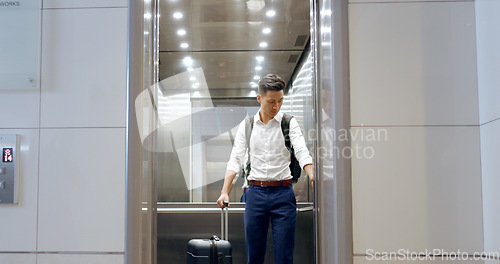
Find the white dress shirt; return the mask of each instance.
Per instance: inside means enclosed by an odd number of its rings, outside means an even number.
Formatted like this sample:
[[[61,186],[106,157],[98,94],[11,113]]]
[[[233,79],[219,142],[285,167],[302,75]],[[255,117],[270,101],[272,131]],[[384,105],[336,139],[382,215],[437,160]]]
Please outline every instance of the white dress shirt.
[[[254,118],[254,124],[250,140],[250,156],[251,170],[247,180],[271,180],[275,181],[291,179],[292,177],[289,167],[290,161],[290,153],[286,148],[283,134],[281,128],[281,122],[283,114],[280,112],[266,124],[262,122],[258,111]],[[230,158],[227,165],[227,170],[235,172],[239,172],[243,166],[246,166],[247,161],[244,156],[248,152],[245,131],[245,119],[240,124],[236,134]],[[295,151],[295,155],[302,169],[306,164],[312,164],[312,159],[306,146],[305,141],[298,123],[294,117],[290,121],[290,132],[289,130],[290,141]]]

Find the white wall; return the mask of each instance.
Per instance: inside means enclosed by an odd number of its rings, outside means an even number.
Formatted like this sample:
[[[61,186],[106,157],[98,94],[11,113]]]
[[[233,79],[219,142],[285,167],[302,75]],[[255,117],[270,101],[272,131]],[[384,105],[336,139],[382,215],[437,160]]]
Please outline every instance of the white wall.
[[[125,181],[126,68],[127,14],[127,0],[76,1],[44,0],[42,9],[41,90],[13,91],[0,91],[0,105],[13,105],[18,110],[16,115],[1,115],[0,134],[21,134],[21,157],[19,205],[0,205],[0,224],[2,231],[0,242],[0,263],[32,264],[39,263],[124,263]]]
[[[480,106],[480,117],[482,181],[483,183],[483,213],[485,248],[485,252],[497,252],[500,248],[500,212],[499,207],[500,195],[498,191],[500,187],[500,163],[498,162],[500,155],[500,140],[498,136],[500,133],[500,75],[498,74],[500,67],[500,19],[498,15],[500,11],[500,1],[496,0],[476,0],[475,4],[476,12],[477,43],[479,98]]]
[[[479,113],[477,83],[474,1],[437,1],[351,0],[349,6],[351,98],[352,131],[358,135],[353,142],[368,154],[352,160],[353,220],[354,263],[366,263],[365,255],[370,248],[375,252],[393,252],[402,249],[418,253],[426,250],[441,249],[448,252],[464,251],[471,253],[483,251]]]

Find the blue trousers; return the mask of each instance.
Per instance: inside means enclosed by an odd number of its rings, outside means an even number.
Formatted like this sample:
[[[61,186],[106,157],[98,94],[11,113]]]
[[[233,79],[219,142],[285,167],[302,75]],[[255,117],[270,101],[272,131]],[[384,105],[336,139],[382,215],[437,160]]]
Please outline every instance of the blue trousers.
[[[297,217],[295,196],[292,186],[280,187],[263,187],[250,185],[246,192],[246,200],[244,218],[246,245],[248,264],[260,264],[264,263],[266,250],[267,234],[270,222],[272,226],[274,264],[292,264],[295,238],[295,226]]]

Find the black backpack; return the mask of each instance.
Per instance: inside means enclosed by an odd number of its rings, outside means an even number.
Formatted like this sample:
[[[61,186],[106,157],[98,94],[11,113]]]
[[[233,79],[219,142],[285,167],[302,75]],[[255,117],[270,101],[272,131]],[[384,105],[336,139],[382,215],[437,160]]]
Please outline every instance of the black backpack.
[[[290,120],[294,117],[284,113],[281,123],[281,127],[282,131],[285,141],[285,145],[290,153],[291,161],[289,167],[291,172],[292,178],[293,183],[296,183],[301,175],[302,170],[298,161],[295,156],[294,148],[291,146],[289,134]],[[248,177],[250,170],[250,138],[253,128],[254,116],[250,116],[245,119],[245,133],[247,145],[248,153],[248,158],[246,166],[245,176]]]

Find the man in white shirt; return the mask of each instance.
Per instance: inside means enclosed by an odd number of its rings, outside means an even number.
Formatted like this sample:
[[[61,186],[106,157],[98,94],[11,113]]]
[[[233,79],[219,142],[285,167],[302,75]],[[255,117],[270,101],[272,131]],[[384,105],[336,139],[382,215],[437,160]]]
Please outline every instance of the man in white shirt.
[[[254,117],[254,124],[249,143],[250,149],[250,173],[247,178],[249,186],[246,192],[246,202],[244,218],[246,245],[248,264],[262,264],[264,261],[269,223],[272,225],[274,264],[292,264],[295,235],[296,211],[296,202],[292,184],[292,176],[289,168],[290,160],[290,154],[286,147],[281,125],[283,114],[279,112],[283,102],[285,83],[281,78],[273,74],[268,74],[259,81],[259,93],[256,98],[262,106]],[[247,151],[247,144],[245,134],[245,119],[240,124],[236,134],[233,149],[227,167],[224,184],[218,202],[219,207],[224,208],[224,201],[229,201],[229,193],[232,182],[236,174],[241,168],[241,164],[245,164],[244,156]],[[312,183],[313,175],[312,159],[306,146],[305,141],[297,121],[292,117],[289,131],[290,141],[295,151],[295,155],[300,165],[306,172]]]

